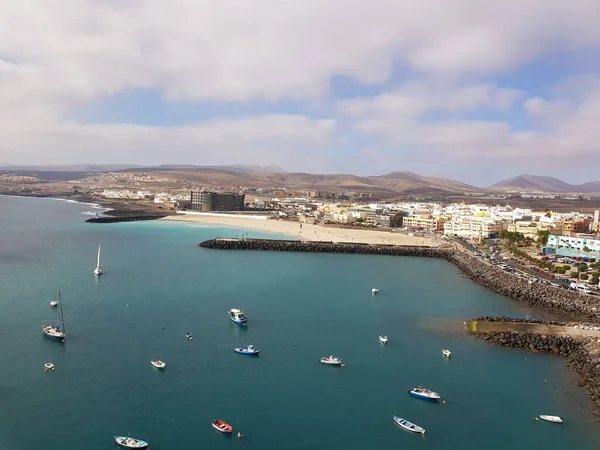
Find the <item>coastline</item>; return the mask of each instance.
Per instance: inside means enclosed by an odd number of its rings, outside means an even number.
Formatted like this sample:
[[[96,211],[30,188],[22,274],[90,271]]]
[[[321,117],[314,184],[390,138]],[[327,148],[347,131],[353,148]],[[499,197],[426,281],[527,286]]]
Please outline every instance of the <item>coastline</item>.
[[[359,244],[400,245],[438,247],[442,242],[438,239],[429,237],[411,236],[399,233],[379,230],[338,228],[291,221],[271,219],[260,219],[229,215],[225,216],[220,216],[216,214],[211,215],[179,213],[175,215],[170,215],[161,219],[165,221],[185,222],[192,223],[220,225],[244,228],[254,230],[268,232],[307,241],[345,242]]]

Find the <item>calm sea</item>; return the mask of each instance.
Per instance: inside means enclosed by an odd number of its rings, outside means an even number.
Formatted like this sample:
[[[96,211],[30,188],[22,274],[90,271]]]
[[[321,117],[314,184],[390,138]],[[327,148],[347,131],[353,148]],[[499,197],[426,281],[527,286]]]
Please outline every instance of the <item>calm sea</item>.
[[[586,396],[564,359],[497,347],[461,333],[462,319],[480,315],[536,316],[535,312],[475,285],[450,264],[436,260],[376,256],[209,251],[196,246],[202,240],[244,231],[257,238],[270,236],[242,229],[156,222],[87,225],[84,220],[96,211],[91,206],[44,199],[0,197],[0,353],[2,357],[0,384],[1,449],[113,449],[112,435],[129,435],[147,440],[153,450],[230,449],[487,449],[596,449],[600,447],[599,423]],[[50,341],[41,335],[41,322],[53,317],[49,304],[60,286],[68,336],[65,344]],[[409,397],[407,390],[420,384],[440,393],[447,403],[430,403]],[[391,420],[394,413],[426,428],[425,438],[398,429]],[[215,417],[227,421],[244,434],[243,439],[222,435],[209,426]],[[229,322],[227,309],[242,306],[251,321],[246,329]],[[99,280],[92,275],[98,242],[102,241],[104,274]],[[232,348],[251,344],[262,350],[259,358],[236,355]],[[347,368],[319,365],[318,358],[332,354],[343,358]],[[539,414],[561,415],[565,420],[563,426],[532,420]],[[168,363],[163,373],[149,365],[154,356]],[[451,361],[440,355],[444,346],[454,352]],[[44,362],[55,363],[55,372],[43,372]],[[386,347],[377,341],[380,333],[390,336]],[[380,287],[380,295],[371,296],[371,287]],[[192,342],[183,337],[188,330],[195,337]]]

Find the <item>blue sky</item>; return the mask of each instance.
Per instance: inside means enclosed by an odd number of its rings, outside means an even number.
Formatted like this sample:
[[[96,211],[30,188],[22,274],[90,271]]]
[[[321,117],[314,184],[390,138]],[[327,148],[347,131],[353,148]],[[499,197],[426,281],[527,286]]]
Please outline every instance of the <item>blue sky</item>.
[[[532,0],[525,4],[516,0],[490,1],[484,10],[475,0],[424,0],[417,9],[409,0],[254,1],[251,5],[233,1],[179,0],[173,6],[159,1],[108,2],[55,0],[54,7],[41,0],[28,0],[8,5],[0,18],[0,102],[7,107],[0,110],[0,164],[134,163],[139,164],[276,164],[290,171],[375,175],[401,170],[451,178],[482,186],[523,173],[556,176],[572,184],[596,180],[600,153],[595,134],[600,114],[600,4],[595,0]]]

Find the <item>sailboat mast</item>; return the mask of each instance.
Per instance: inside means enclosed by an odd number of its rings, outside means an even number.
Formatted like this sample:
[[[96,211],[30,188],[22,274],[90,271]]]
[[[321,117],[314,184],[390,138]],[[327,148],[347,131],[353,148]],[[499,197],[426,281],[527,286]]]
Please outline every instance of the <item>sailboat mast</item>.
[[[59,295],[59,302],[60,318],[60,322],[62,326],[63,327],[60,327],[64,333],[65,330],[64,317],[63,313],[62,302],[60,298],[60,292]],[[57,309],[57,321],[58,319],[58,313],[59,313]],[[58,324],[57,322],[57,326],[58,328]]]
[[[100,259],[101,247],[101,243],[99,243],[97,258],[97,267],[100,267]]]

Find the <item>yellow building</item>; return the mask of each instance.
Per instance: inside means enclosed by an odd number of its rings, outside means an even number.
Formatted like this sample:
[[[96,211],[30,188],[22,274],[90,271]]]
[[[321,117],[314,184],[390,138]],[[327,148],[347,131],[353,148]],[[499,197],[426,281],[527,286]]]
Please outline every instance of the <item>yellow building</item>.
[[[429,214],[417,214],[409,216],[403,218],[402,225],[403,227],[428,230],[436,232],[440,232],[444,231],[444,223],[448,220],[446,217],[429,215]]]
[[[563,227],[563,223],[553,223],[555,224],[537,222],[525,221],[517,221],[513,224],[509,224],[506,231],[513,232],[517,232],[523,234],[527,238],[536,239],[538,231],[546,230],[550,232],[550,234],[555,234],[562,233]]]

